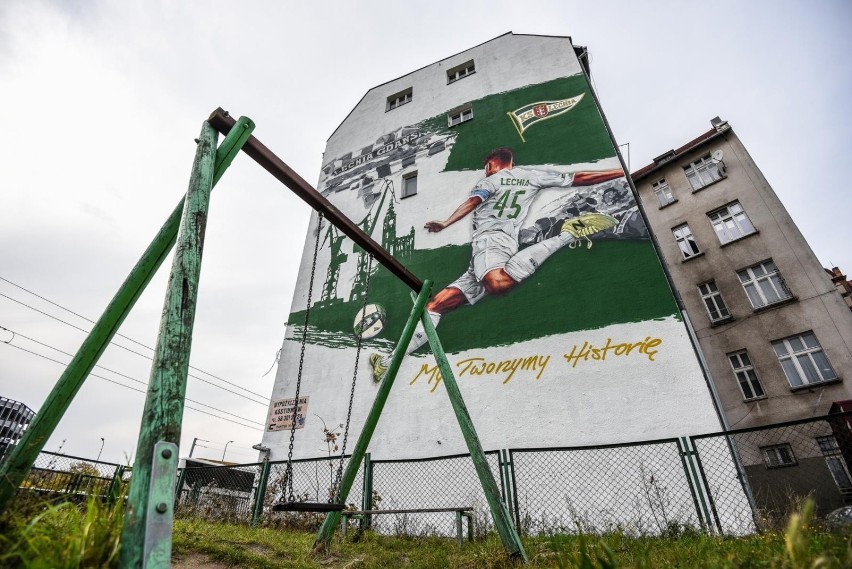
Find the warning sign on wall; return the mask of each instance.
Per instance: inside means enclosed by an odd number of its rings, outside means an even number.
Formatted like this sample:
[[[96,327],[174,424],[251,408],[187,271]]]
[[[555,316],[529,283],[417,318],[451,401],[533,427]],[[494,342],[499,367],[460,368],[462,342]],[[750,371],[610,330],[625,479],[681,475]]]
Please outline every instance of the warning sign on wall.
[[[292,429],[295,419],[295,428],[299,429],[304,427],[309,396],[299,397],[297,407],[295,398],[285,398],[272,401],[267,422],[267,431],[271,432]]]

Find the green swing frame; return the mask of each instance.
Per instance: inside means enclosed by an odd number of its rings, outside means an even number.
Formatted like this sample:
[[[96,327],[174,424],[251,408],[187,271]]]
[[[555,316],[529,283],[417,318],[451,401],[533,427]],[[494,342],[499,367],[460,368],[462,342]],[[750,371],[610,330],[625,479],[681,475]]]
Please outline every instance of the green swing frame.
[[[167,568],[170,564],[177,464],[191,343],[205,228],[211,191],[241,149],[372,256],[413,291],[414,302],[395,352],[340,481],[339,498],[344,504],[354,482],[418,321],[422,323],[486,498],[498,534],[508,554],[516,560],[527,562],[527,556],[490,468],[452,370],[435,329],[424,308],[431,294],[432,281],[421,281],[251,134],[255,124],[245,116],[236,121],[220,107],[203,123],[187,193],[177,205],[98,320],[13,451],[0,463],[0,512],[5,510],[94,365],[173,246],[177,243],[157,341],[130,486],[121,544],[120,568]],[[340,519],[340,511],[328,511],[315,539],[314,550],[327,550]],[[217,148],[218,132],[226,136]]]

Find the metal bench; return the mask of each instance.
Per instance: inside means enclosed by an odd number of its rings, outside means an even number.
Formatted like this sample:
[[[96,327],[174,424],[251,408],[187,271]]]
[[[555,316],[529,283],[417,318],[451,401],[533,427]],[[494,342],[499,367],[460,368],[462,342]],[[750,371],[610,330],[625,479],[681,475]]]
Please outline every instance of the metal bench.
[[[450,507],[448,508],[395,509],[379,510],[350,510],[341,512],[341,532],[345,538],[350,519],[359,519],[364,520],[367,516],[387,514],[409,514],[430,513],[451,512],[455,512],[456,530],[456,535],[459,546],[463,546],[462,518],[467,518],[467,534],[469,542],[473,540],[473,507]]]

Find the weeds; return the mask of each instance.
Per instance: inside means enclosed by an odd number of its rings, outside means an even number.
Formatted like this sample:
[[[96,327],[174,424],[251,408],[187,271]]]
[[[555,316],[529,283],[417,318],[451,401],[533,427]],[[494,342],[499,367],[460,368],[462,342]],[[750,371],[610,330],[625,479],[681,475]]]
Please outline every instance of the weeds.
[[[119,541],[124,513],[123,500],[118,500],[113,504],[106,504],[98,497],[90,497],[82,506],[68,501],[57,505],[43,504],[41,512],[31,518],[21,509],[14,510],[5,521],[4,535],[0,536],[0,566],[9,567],[60,569],[86,567],[113,567],[117,563],[120,545]]]

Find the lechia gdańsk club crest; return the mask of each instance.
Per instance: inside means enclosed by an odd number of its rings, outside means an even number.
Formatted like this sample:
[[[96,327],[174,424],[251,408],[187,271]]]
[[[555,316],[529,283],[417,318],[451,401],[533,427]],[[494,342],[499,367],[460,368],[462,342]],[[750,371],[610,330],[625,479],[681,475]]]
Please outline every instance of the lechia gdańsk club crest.
[[[574,108],[584,97],[584,93],[571,98],[553,101],[544,101],[527,104],[513,111],[507,113],[520,136],[525,143],[524,132],[534,124],[560,115]]]

